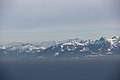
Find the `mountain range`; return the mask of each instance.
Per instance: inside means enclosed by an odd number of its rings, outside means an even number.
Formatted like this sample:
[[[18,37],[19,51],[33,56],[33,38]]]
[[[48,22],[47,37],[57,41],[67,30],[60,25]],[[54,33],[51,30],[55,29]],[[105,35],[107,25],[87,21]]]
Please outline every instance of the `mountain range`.
[[[65,40],[66,41],[48,41],[40,43],[39,42],[33,43],[26,43],[16,42],[4,45],[0,45],[0,57],[12,57],[29,58],[48,58],[46,57],[53,58],[59,58],[63,57],[61,58],[68,57],[91,57],[98,56],[115,55],[120,55],[120,37],[114,36],[113,37],[109,39],[105,37],[101,37],[100,39],[93,41],[89,39],[90,40],[82,40],[78,38]]]

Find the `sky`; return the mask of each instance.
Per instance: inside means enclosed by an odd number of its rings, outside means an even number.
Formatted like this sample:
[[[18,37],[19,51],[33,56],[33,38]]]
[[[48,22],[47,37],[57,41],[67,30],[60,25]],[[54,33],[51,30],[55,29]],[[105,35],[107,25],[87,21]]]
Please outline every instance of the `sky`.
[[[58,40],[62,40],[75,38],[86,39],[97,39],[103,36],[107,37],[118,36],[120,35],[119,31],[120,29],[120,1],[118,0],[0,0],[0,43],[20,42],[24,42],[41,41]]]

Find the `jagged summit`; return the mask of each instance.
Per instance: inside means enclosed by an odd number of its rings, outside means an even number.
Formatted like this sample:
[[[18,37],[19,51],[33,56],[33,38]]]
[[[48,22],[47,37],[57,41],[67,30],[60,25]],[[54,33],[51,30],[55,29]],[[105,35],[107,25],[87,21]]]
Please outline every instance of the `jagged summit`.
[[[112,39],[119,39],[119,37],[117,36],[113,36]]]
[[[108,39],[106,37],[102,37],[98,40],[101,41],[106,41]]]

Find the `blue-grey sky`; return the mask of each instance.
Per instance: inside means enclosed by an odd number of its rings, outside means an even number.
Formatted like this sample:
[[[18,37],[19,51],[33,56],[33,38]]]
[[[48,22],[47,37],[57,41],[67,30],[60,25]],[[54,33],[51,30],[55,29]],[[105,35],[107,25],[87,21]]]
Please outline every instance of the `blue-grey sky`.
[[[0,43],[13,42],[24,42],[39,41],[58,40],[62,40],[71,38],[75,38],[88,39],[88,38],[92,39],[96,39],[102,36],[110,37],[115,35],[119,36],[120,34],[119,32],[120,28],[120,5],[119,0],[3,0],[1,1],[0,2]]]

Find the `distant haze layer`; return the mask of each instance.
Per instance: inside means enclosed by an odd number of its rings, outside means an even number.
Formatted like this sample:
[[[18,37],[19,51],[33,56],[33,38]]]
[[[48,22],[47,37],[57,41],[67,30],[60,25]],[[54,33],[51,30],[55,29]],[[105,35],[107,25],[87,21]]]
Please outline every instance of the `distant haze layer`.
[[[70,0],[1,0],[0,3],[0,43],[16,42],[23,42],[40,41],[57,40],[61,40],[71,38],[75,38],[88,39],[88,38],[92,39],[96,39],[102,36],[108,37],[108,38],[112,36],[119,36],[120,34],[119,32],[120,28],[120,7],[119,9],[120,1],[118,0]]]

